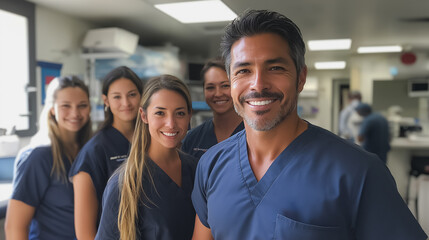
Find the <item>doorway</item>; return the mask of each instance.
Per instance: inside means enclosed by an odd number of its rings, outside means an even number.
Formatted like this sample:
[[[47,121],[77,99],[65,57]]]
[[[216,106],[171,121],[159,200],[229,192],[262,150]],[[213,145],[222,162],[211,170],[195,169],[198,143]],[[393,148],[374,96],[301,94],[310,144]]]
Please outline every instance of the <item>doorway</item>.
[[[332,100],[332,123],[331,128],[334,133],[338,135],[339,118],[339,114],[342,109],[347,105],[348,101],[348,95],[350,91],[350,83],[349,79],[333,79],[332,91],[333,95]]]

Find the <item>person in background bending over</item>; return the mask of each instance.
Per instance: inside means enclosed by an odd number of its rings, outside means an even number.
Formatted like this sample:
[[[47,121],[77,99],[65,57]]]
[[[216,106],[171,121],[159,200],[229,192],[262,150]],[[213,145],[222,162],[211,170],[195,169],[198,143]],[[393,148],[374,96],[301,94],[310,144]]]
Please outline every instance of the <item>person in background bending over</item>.
[[[193,186],[197,159],[177,149],[178,145],[186,134],[191,116],[192,104],[189,91],[183,81],[171,75],[163,75],[151,79],[146,83],[140,106],[140,113],[133,138],[131,150],[127,160],[110,179],[106,187],[103,197],[103,204],[101,220],[96,239],[100,240],[113,239],[138,239],[181,240],[191,239],[194,225],[195,213],[191,199],[191,194]]]
[[[38,133],[33,137],[28,147],[24,148],[16,158],[16,162],[12,196],[8,206],[5,224],[6,239],[75,240],[75,233],[73,212],[74,208],[73,199],[73,188],[67,179],[68,170],[79,151],[91,136],[90,105],[88,88],[81,80],[74,76],[54,78],[48,86],[44,107],[40,116]]]
[[[377,155],[386,165],[387,162],[387,154],[390,149],[390,138],[389,127],[387,119],[378,113],[373,113],[370,105],[365,103],[361,103],[356,107],[356,111],[363,119],[360,128],[358,136],[358,141],[361,142],[361,146],[366,150]]]
[[[221,43],[221,48],[231,83],[231,94],[236,111],[244,118],[245,130],[210,148],[200,159],[197,168],[192,199],[197,214],[193,238],[198,240],[211,239],[287,239],[324,240],[377,240],[381,239],[398,240],[423,240],[427,237],[399,194],[394,180],[387,167],[374,155],[326,130],[300,119],[297,113],[297,101],[306,81],[307,70],[304,59],[305,45],[299,28],[287,17],[276,12],[261,10],[249,10],[234,20],[226,28]]]
[[[106,75],[103,81],[102,91],[102,95],[105,107],[105,119],[99,130],[96,134],[83,148],[77,157],[70,170],[69,176],[73,184],[75,204],[75,221],[76,235],[79,240],[94,239],[95,237],[101,213],[101,204],[103,192],[109,178],[112,174],[127,157],[130,149],[130,143],[133,135],[141,97],[143,89],[143,83],[135,73],[127,67],[123,66],[114,69]]]
[[[208,61],[204,66],[201,72],[201,77],[203,80],[203,84],[205,100],[213,112],[213,118],[206,121],[195,128],[189,131],[182,144],[182,150],[187,153],[199,158],[212,146],[224,140],[242,130],[244,126],[242,119],[234,110],[231,95],[231,85],[225,70],[225,63],[219,58]]]
[[[358,133],[359,126],[361,119],[355,110],[356,106],[361,102],[361,93],[358,91],[351,91],[348,95],[348,105],[341,110],[339,120],[339,135],[344,138],[353,142],[357,142],[356,138]]]

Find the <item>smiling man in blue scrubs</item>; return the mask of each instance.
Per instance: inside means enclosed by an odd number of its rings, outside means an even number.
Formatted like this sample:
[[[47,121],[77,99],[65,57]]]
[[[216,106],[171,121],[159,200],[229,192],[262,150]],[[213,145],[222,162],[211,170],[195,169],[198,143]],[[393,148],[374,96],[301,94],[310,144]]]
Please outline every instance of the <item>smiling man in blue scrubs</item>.
[[[248,11],[228,25],[221,46],[231,84],[231,93],[236,111],[245,121],[245,130],[214,146],[203,155],[198,165],[192,199],[197,214],[194,239],[281,239],[304,240],[340,240],[355,239],[370,240],[391,239],[423,240],[427,237],[397,191],[395,182],[388,169],[377,157],[323,129],[301,119],[297,116],[297,99],[305,84],[307,71],[304,58],[305,46],[299,29],[291,20],[276,12],[262,11]]]

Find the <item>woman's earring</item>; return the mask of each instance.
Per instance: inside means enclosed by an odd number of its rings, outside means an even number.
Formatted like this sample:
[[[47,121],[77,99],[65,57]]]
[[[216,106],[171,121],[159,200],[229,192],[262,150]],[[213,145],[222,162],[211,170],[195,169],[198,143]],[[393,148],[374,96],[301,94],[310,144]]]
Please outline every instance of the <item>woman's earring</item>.
[[[110,107],[106,105],[104,109],[105,112],[107,112],[109,108]]]

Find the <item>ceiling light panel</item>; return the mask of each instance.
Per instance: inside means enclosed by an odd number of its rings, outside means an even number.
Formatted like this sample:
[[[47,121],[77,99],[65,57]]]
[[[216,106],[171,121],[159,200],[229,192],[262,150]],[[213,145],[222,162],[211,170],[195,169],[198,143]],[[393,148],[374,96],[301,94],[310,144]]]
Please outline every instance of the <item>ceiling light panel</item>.
[[[204,1],[194,1],[173,3],[163,4],[156,4],[155,7],[170,16],[183,23],[192,23],[215,22],[230,21],[237,17],[237,15],[221,1],[217,0],[206,0]]]
[[[346,66],[346,62],[344,61],[332,61],[330,62],[315,62],[315,68],[319,70],[332,69],[344,69]]]
[[[310,51],[317,51],[336,50],[347,50],[351,48],[351,39],[334,39],[330,40],[312,40],[308,41],[308,46]]]
[[[359,47],[357,50],[358,53],[383,53],[396,52],[400,52],[402,51],[402,47],[398,45],[393,45],[395,46],[377,46]]]

